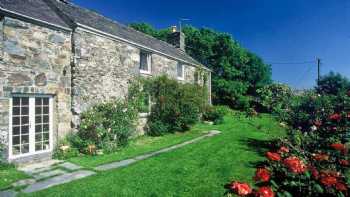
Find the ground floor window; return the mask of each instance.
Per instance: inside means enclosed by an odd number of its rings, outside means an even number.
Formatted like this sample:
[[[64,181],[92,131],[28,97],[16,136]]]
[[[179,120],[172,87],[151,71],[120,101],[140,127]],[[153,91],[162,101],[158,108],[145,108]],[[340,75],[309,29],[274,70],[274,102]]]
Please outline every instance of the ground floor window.
[[[28,155],[52,150],[52,97],[42,95],[38,96],[32,95],[14,95],[10,100],[10,157],[16,157]]]

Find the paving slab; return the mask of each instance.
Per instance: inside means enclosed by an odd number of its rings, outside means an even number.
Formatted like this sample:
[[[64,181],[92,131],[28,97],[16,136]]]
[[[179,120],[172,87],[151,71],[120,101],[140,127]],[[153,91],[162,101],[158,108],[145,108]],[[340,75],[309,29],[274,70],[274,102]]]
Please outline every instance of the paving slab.
[[[5,191],[0,191],[0,197],[13,197],[17,196],[17,192],[12,190],[7,190]]]
[[[84,170],[80,170],[82,171],[71,172],[73,173],[68,173],[41,181],[33,184],[29,186],[25,189],[22,191],[25,193],[29,193],[38,191],[46,189],[50,187],[66,183],[76,180],[96,174],[95,173],[95,172]]]
[[[55,165],[62,162],[63,161],[57,160],[47,160],[49,161],[45,161],[37,163],[21,166],[18,168],[19,170],[29,174],[33,174],[38,173],[49,170]]]
[[[64,162],[66,163],[62,163],[57,166],[59,166],[69,170],[72,171],[78,170],[82,168],[81,166],[68,162]]]
[[[210,131],[206,134],[202,136],[196,138],[179,144],[153,152],[138,156],[134,158],[120,161],[102,165],[95,167],[94,169],[98,171],[103,171],[120,168],[121,167],[127,166],[138,161],[144,160],[149,158],[152,157],[153,157],[162,153],[169,152],[176,149],[180,148],[187,145],[192,144],[205,138],[212,137],[221,133],[222,132],[215,130],[211,130],[213,131]]]
[[[37,181],[34,179],[23,179],[25,180],[20,180],[16,182],[11,184],[13,187],[19,187],[28,185],[33,184]]]
[[[102,165],[95,168],[93,169],[100,171],[104,171],[112,169],[114,169],[130,165],[131,164],[136,162],[138,160],[132,159],[127,159],[129,160],[124,160],[119,162],[115,162],[108,164]]]
[[[33,175],[33,177],[37,180],[43,179],[55,176],[60,175],[65,173],[65,171],[59,169],[55,169],[57,170],[47,171],[37,174]]]

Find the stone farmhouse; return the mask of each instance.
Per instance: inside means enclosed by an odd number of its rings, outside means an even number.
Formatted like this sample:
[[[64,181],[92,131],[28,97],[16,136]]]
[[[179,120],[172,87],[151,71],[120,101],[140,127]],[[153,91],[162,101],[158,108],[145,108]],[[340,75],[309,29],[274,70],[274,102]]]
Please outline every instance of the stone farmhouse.
[[[3,158],[8,161],[16,163],[29,162],[50,158],[56,142],[79,125],[79,115],[93,105],[107,100],[124,98],[128,90],[128,82],[133,78],[139,76],[155,76],[165,74],[184,83],[200,83],[207,86],[210,93],[211,87],[210,70],[193,59],[185,53],[185,38],[183,33],[174,31],[169,38],[170,44],[156,39],[134,30],[90,10],[79,7],[65,0],[0,0],[0,141],[3,151]],[[195,73],[199,69],[206,73],[208,77],[206,81]]]

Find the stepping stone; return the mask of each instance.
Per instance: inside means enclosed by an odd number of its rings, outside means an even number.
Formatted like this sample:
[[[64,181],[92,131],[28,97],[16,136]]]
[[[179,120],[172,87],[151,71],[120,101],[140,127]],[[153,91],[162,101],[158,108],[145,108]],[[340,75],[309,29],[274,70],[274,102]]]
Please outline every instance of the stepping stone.
[[[25,193],[29,193],[38,191],[49,188],[50,187],[66,183],[76,180],[96,174],[94,173],[96,172],[80,170],[82,171],[71,172],[73,173],[68,173],[58,176],[42,181],[35,183],[29,186],[25,189],[22,191]]]
[[[37,181],[34,179],[25,179],[23,180],[18,181],[14,183],[12,183],[13,188],[14,187],[19,187],[33,184]]]
[[[176,149],[183,147],[187,145],[192,144],[205,138],[212,137],[221,133],[222,132],[215,130],[210,131],[204,135],[188,141],[166,148],[150,153],[138,156],[133,158],[134,159],[129,159],[117,162],[115,162],[98,166],[93,169],[99,171],[104,171],[112,169],[114,169],[122,167],[127,166],[138,161],[144,160],[151,157],[158,155],[162,153],[169,152]]]
[[[24,171],[25,173],[31,176],[35,174],[38,174],[44,172],[49,171],[53,169],[53,166],[47,166],[49,167],[39,168],[27,171]]]
[[[0,197],[15,197],[17,194],[18,193],[12,190],[7,190],[5,191],[0,191]]]
[[[55,170],[43,172],[35,175],[33,175],[36,180],[38,180],[51,177],[58,175],[64,174],[65,172],[65,171],[58,169]]]
[[[21,171],[23,171],[29,174],[33,174],[48,170],[54,165],[59,163],[62,161],[58,160],[47,160],[49,161],[45,161],[38,163],[31,164],[22,166],[18,168]]]
[[[112,163],[99,166],[93,169],[100,171],[104,171],[112,169],[114,169],[122,167],[127,166],[137,161],[138,160],[132,159],[126,159],[128,160],[119,161],[121,162],[116,162]]]
[[[64,162],[66,163],[59,164],[58,166],[62,167],[71,171],[73,171],[81,169],[82,167],[75,164],[68,162]]]

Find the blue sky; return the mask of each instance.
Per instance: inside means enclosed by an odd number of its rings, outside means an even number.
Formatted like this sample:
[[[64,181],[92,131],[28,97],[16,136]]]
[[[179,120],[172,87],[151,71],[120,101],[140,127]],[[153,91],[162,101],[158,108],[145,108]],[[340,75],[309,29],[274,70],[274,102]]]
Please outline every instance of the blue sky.
[[[157,28],[165,28],[178,23],[179,18],[190,18],[189,24],[198,27],[206,27],[231,34],[244,47],[259,55],[268,63],[272,63],[273,79],[280,82],[288,84],[296,88],[308,88],[314,86],[317,75],[316,57],[320,57],[322,61],[321,73],[325,74],[331,70],[338,72],[350,78],[350,0],[220,0],[212,1],[178,0],[174,1],[156,0],[119,0],[115,1],[79,0],[73,0],[73,2],[84,7],[92,9],[102,14],[125,24],[133,22],[145,22],[151,24]],[[296,64],[295,63],[314,61],[316,63]]]

